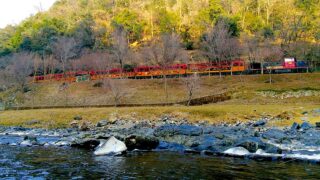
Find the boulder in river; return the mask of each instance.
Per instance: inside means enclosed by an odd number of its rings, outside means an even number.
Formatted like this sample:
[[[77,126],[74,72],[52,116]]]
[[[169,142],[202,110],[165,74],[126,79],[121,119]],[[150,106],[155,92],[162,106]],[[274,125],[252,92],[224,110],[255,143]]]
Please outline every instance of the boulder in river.
[[[80,140],[75,140],[75,141],[71,143],[71,147],[81,148],[86,149],[93,149],[97,147],[100,143],[100,141],[96,139],[78,139]]]
[[[29,136],[25,136],[24,139],[20,144],[22,146],[31,146],[39,144],[38,143],[38,142],[36,137]]]
[[[226,154],[233,155],[237,155],[241,156],[246,155],[251,153],[246,149],[242,147],[233,147],[235,148],[231,148],[223,152]]]
[[[299,129],[300,129],[300,125],[298,123],[294,122],[291,127],[290,129],[291,131],[295,131]]]
[[[94,152],[95,155],[105,155],[120,154],[127,150],[125,143],[117,139],[113,136],[106,141],[101,141],[99,145]]]
[[[286,137],[286,134],[282,131],[278,129],[270,129],[268,130],[262,134],[262,137],[269,140],[272,139],[282,139]]]
[[[301,129],[306,130],[307,130],[313,127],[312,125],[307,122],[303,122],[301,125]]]
[[[131,136],[130,136],[125,139],[125,143],[129,151],[130,150],[138,149],[141,150],[151,150],[156,148],[159,144],[159,140],[154,137],[149,137],[137,136],[133,135]]]

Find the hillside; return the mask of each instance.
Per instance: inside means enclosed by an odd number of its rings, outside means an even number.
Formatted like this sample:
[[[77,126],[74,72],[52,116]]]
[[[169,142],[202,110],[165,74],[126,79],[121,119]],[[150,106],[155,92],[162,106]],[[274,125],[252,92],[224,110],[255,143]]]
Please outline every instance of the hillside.
[[[208,105],[187,107],[179,105],[163,107],[151,107],[101,108],[63,108],[34,110],[6,111],[0,112],[0,124],[5,125],[16,125],[51,128],[60,127],[68,127],[74,116],[80,115],[87,121],[94,124],[102,119],[115,119],[140,120],[148,119],[153,120],[160,119],[165,116],[169,116],[181,119],[187,119],[191,121],[196,121],[205,120],[211,123],[233,123],[239,121],[248,121],[264,117],[275,118],[271,125],[290,125],[293,121],[300,122],[304,115],[303,112],[310,112],[319,107],[320,97],[320,74],[293,74],[273,75],[274,84],[266,83],[268,76],[228,76],[221,79],[218,77],[203,77],[200,81],[200,88],[194,93],[194,97],[211,95],[226,91],[232,91],[232,99],[227,101]],[[18,91],[10,95],[6,92],[1,92],[0,97],[4,100],[14,97],[17,105],[24,106],[45,106],[66,105],[66,97],[64,92],[59,92],[59,87],[62,83],[32,84],[32,91],[22,94]],[[127,92],[120,103],[157,103],[166,102],[162,79],[150,79],[148,80],[127,80]],[[97,104],[106,104],[113,105],[114,103],[110,90],[92,86],[95,82],[83,82],[70,84],[70,91],[68,94],[68,105],[71,106]],[[182,79],[168,79],[169,95],[168,102],[176,102],[187,98]],[[314,122],[319,121],[318,115],[308,120]],[[40,123],[28,123],[38,119]]]
[[[298,0],[248,0],[244,1],[238,0],[162,0],[158,1],[150,0],[77,0],[58,0],[48,12],[40,12],[14,27],[10,26],[0,30],[0,56],[9,55],[14,52],[25,51],[35,52],[44,56],[49,55],[54,51],[52,45],[60,36],[74,37],[80,49],[89,49],[93,51],[110,48],[112,44],[112,32],[118,27],[123,27],[127,34],[127,38],[132,47],[137,47],[157,36],[164,33],[175,33],[179,34],[186,49],[197,49],[202,36],[211,28],[215,26],[216,22],[220,19],[224,19],[228,23],[232,35],[240,38],[242,42],[249,38],[255,37],[259,39],[269,38],[282,45],[288,55],[303,59],[310,59],[315,56],[313,44],[319,42],[320,34],[319,29],[320,19],[319,0],[310,0],[306,1]],[[303,53],[300,48],[304,47]]]
[[[276,104],[280,103],[285,104],[318,104],[320,101],[319,97],[320,87],[319,82],[320,76],[317,72],[312,74],[290,74],[274,75],[273,79],[274,83],[268,84],[268,75],[234,76],[228,76],[221,78],[216,76],[210,77],[204,77],[200,78],[197,87],[193,93],[193,98],[219,94],[225,92],[232,92],[232,99],[223,103],[232,104]],[[63,83],[59,82],[53,82],[33,84],[30,85],[30,91],[23,93],[18,90],[11,90],[0,93],[3,101],[12,102],[17,106],[64,106],[97,105],[114,105],[114,93],[109,87],[93,87],[102,81],[90,81],[92,82],[71,83],[67,89],[60,89]],[[144,104],[167,103],[173,103],[180,102],[188,98],[188,92],[183,78],[176,78],[172,79],[168,79],[168,98],[166,98],[163,79],[152,79],[136,80],[134,79],[120,80],[115,81],[124,81],[124,83],[119,85],[119,91],[122,95],[120,101],[121,104]],[[304,95],[305,91],[310,91]]]

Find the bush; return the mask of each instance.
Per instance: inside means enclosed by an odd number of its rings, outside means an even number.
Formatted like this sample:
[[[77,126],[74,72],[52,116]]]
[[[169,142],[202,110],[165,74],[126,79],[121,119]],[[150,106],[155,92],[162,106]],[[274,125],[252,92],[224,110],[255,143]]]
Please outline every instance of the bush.
[[[23,93],[26,93],[31,91],[32,89],[30,87],[26,86],[23,88]]]
[[[103,86],[103,82],[98,82],[94,84],[93,83],[93,87],[102,87]]]

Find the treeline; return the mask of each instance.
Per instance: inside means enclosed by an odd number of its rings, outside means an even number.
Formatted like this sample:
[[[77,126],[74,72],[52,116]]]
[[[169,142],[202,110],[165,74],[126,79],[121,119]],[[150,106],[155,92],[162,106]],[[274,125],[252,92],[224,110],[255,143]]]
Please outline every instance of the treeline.
[[[289,56],[309,61],[316,65],[320,58],[320,0],[315,0],[58,0],[48,12],[40,12],[16,26],[9,26],[0,30],[0,68],[4,69],[14,65],[20,56],[32,57],[33,70],[35,68],[43,74],[56,71],[64,71],[71,68],[85,69],[96,68],[94,64],[100,64],[93,61],[106,60],[108,65],[131,68],[130,66],[140,64],[161,64],[184,59],[196,61],[216,61],[227,60],[240,57],[252,61],[270,61],[285,56]],[[163,53],[168,47],[178,51],[168,55]],[[159,57],[159,53],[164,55]]]

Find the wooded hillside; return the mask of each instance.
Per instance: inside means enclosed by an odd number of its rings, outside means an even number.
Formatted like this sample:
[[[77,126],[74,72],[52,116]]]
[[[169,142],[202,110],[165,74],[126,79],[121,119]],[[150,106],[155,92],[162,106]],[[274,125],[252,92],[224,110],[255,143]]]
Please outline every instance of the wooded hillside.
[[[221,58],[216,51],[210,53],[210,46],[204,44],[213,43],[207,39],[214,28],[219,30],[216,25],[221,21],[225,22],[222,28],[229,30],[223,38],[235,39],[237,43],[227,43],[228,46],[237,47],[237,51],[228,56],[233,57],[242,57],[246,59],[258,60],[264,50],[257,52],[251,51],[257,47],[269,47],[278,46],[282,56],[289,56],[312,61],[319,61],[320,57],[319,47],[320,31],[320,0],[314,0],[58,0],[48,12],[41,12],[27,19],[17,26],[9,26],[0,30],[0,66],[4,67],[11,63],[13,54],[23,52],[32,53],[42,60],[51,57],[64,64],[70,59],[77,59],[84,55],[95,53],[111,52],[115,57],[115,61],[120,61],[120,65],[137,63],[133,60],[137,55],[128,55],[121,52],[136,52],[159,41],[164,34],[175,34],[184,50],[193,50],[191,54],[192,60],[214,59]],[[147,61],[148,58],[139,56],[140,61]],[[205,51],[207,53],[194,53],[199,50]],[[212,35],[212,39],[216,39],[218,33]],[[85,59],[94,59],[90,57]]]

